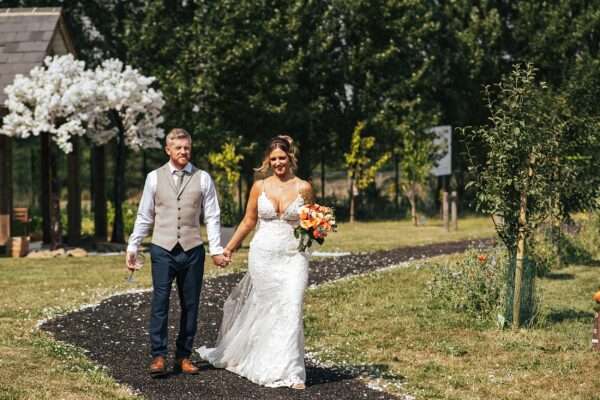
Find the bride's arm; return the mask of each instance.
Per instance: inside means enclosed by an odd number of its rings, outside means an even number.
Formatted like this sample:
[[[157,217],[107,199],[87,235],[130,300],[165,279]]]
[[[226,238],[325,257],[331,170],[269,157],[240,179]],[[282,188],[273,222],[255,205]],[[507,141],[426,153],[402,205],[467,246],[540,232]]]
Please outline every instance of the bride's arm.
[[[251,189],[244,217],[225,248],[225,251],[230,254],[238,248],[246,237],[256,226],[258,215],[258,209],[257,205],[260,192],[259,183],[255,182]]]

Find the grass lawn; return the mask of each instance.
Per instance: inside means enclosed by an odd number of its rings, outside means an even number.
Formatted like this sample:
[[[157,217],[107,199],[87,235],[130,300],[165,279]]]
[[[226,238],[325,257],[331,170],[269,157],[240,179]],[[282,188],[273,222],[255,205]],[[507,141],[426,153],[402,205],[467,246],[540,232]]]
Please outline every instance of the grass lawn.
[[[47,334],[36,329],[36,321],[77,307],[83,304],[94,303],[107,296],[122,291],[148,288],[151,284],[150,268],[146,266],[135,275],[136,282],[130,284],[125,281],[127,273],[124,267],[124,256],[108,256],[104,257],[42,259],[0,259],[0,400],[21,399],[115,399],[135,398],[123,387],[118,385],[101,369],[87,360],[77,349],[55,342]],[[208,259],[205,265],[207,276],[241,269],[245,261],[244,250],[230,267],[224,270],[216,269]]]
[[[592,294],[599,285],[598,267],[573,266],[539,281],[542,289],[545,321],[541,327],[515,332],[470,324],[457,315],[430,312],[426,306],[426,283],[431,276],[431,266],[413,264],[407,268],[399,268],[356,278],[308,291],[305,322],[308,349],[314,351],[320,359],[350,366],[376,377],[382,376],[393,393],[414,395],[418,399],[600,399],[600,381],[597,370],[600,365],[600,354],[591,351]]]
[[[434,243],[486,237],[491,237],[495,235],[493,224],[489,218],[479,217],[470,217],[459,220],[459,230],[446,232],[440,219],[428,219],[426,223],[415,228],[409,220],[395,221],[369,222],[339,223],[337,233],[333,233],[323,246],[315,248],[321,251],[373,251],[405,246],[421,245]]]
[[[87,360],[78,350],[56,342],[36,328],[37,321],[78,307],[84,304],[95,303],[107,296],[127,290],[149,288],[151,284],[149,267],[145,266],[136,276],[137,281],[133,285],[125,282],[124,256],[108,256],[104,257],[40,259],[16,259],[0,258],[0,400],[17,399],[100,399],[133,398],[125,389],[117,384],[101,369]],[[460,232],[446,233],[439,223],[430,222],[424,226],[415,229],[407,222],[385,222],[341,224],[339,231],[322,249],[327,250],[363,251],[462,239],[472,237],[491,236],[492,230],[487,218],[470,218],[461,221]],[[242,269],[246,260],[247,249],[243,249],[235,256],[234,265],[224,270],[216,270],[208,260],[206,276]]]

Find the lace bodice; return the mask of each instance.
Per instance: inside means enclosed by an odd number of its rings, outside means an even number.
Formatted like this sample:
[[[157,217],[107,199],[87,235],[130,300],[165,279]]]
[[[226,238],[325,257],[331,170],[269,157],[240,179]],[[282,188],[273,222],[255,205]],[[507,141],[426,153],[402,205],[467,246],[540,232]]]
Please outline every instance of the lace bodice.
[[[278,215],[273,204],[264,191],[263,190],[258,199],[258,216],[260,220],[281,220],[291,222],[296,222],[299,218],[299,208],[305,203],[302,197],[299,193],[295,200],[290,203],[280,216]]]
[[[300,194],[287,206],[279,216],[277,213],[274,205],[263,189],[257,201],[258,223],[251,245],[258,248],[267,249],[277,252],[297,252],[298,240],[294,236],[294,228],[299,224],[299,209],[304,204],[304,200]]]

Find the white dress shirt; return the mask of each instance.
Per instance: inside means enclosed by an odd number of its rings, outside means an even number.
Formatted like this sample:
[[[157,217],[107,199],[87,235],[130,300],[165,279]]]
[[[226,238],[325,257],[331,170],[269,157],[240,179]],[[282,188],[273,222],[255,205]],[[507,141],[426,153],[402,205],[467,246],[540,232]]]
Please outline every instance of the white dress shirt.
[[[208,238],[209,248],[209,253],[214,256],[224,253],[220,241],[220,210],[216,190],[212,179],[208,173],[202,170],[198,170],[200,177],[201,192],[203,193],[203,216]],[[137,252],[142,241],[150,232],[154,225],[155,210],[154,210],[157,185],[157,171],[155,170],[150,172],[147,176],[133,231],[129,238],[127,252]],[[175,183],[176,188],[179,179],[175,173],[177,170],[169,161],[169,167]],[[190,162],[182,169],[188,173],[192,173],[192,164]]]

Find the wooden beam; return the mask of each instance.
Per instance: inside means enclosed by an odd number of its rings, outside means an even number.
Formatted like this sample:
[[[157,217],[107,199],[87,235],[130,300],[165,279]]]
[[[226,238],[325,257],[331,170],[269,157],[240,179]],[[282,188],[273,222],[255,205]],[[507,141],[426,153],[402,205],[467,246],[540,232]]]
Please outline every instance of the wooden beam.
[[[40,137],[41,141],[40,151],[41,151],[40,163],[41,167],[40,170],[40,206],[42,217],[43,242],[48,245],[52,240],[51,233],[51,203],[50,199],[51,193],[51,180],[50,155],[50,137],[49,133],[41,133]]]
[[[68,221],[67,243],[72,246],[77,245],[81,239],[81,195],[80,172],[80,139],[77,137],[72,137],[71,141],[73,146],[73,150],[68,156],[68,205],[67,207]]]
[[[5,250],[9,250],[11,233],[10,229],[12,209],[12,139],[5,135],[0,135],[0,246],[4,246]]]

